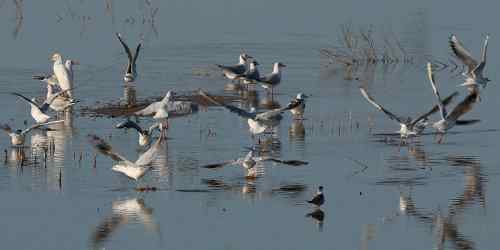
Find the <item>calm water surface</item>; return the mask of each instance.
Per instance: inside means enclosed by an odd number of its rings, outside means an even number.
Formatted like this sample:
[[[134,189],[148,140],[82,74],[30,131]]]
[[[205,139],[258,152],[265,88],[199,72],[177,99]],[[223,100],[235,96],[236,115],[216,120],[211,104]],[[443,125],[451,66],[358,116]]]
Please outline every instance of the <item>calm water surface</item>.
[[[498,164],[499,132],[497,74],[499,46],[496,23],[491,21],[499,6],[491,3],[471,14],[467,6],[451,5],[451,1],[402,3],[389,0],[375,3],[318,1],[295,3],[256,1],[125,1],[24,1],[16,8],[15,1],[0,1],[2,59],[0,63],[0,103],[3,107],[2,121],[21,128],[25,120],[31,121],[28,104],[7,93],[15,91],[31,96],[44,96],[44,85],[30,79],[33,74],[51,72],[49,57],[55,50],[82,63],[76,69],[76,95],[82,101],[65,123],[57,126],[55,131],[32,133],[26,144],[25,161],[20,163],[18,154],[11,149],[5,133],[0,141],[0,149],[7,151],[0,169],[0,190],[3,201],[0,209],[2,249],[367,249],[493,249],[498,245],[500,200],[497,192],[500,188]],[[140,76],[134,88],[137,98],[142,100],[163,95],[171,89],[184,93],[202,88],[213,94],[239,97],[236,105],[262,109],[285,104],[300,91],[309,95],[305,121],[295,121],[287,114],[271,135],[259,139],[250,137],[246,121],[219,107],[200,107],[199,113],[172,119],[164,149],[154,163],[155,168],[138,184],[159,187],[157,192],[135,192],[137,184],[111,171],[112,160],[100,155],[94,160],[94,153],[85,136],[93,132],[108,139],[117,151],[134,160],[139,151],[136,132],[115,130],[113,125],[124,119],[81,115],[80,108],[123,100],[131,91],[120,82],[126,58],[113,33],[121,32],[132,47],[143,35],[145,44],[138,65]],[[435,144],[432,135],[425,135],[402,147],[397,138],[375,134],[395,132],[399,127],[369,106],[359,93],[358,86],[364,83],[378,101],[396,113],[414,115],[430,107],[434,100],[424,70],[425,61],[429,58],[447,62],[450,56],[446,38],[453,32],[478,56],[483,34],[490,32],[491,36],[487,74],[493,81],[474,110],[465,116],[469,119],[482,119],[481,123],[468,127],[454,128],[443,145]],[[328,65],[318,50],[339,44],[339,25],[347,23],[360,27],[372,27],[374,34],[393,32],[411,53],[413,62],[346,69],[340,65]],[[261,62],[260,72],[269,72],[274,60],[286,63],[284,79],[273,99],[259,88],[250,92],[224,91],[225,81],[214,69],[214,63],[232,64],[243,49]],[[258,169],[262,177],[255,180],[245,180],[241,167],[227,167],[219,170],[201,169],[201,165],[240,157],[254,144],[262,154],[283,158],[309,161],[309,166],[288,167],[267,163]],[[465,91],[456,87],[462,79],[457,71],[447,68],[436,74],[443,94],[460,89],[462,99]],[[327,199],[321,214],[306,203],[318,185],[324,185]],[[322,222],[306,215],[313,212],[324,217]],[[141,124],[148,125],[152,120],[141,118]],[[45,163],[44,148],[51,149]],[[464,15],[473,16],[465,20],[456,19]]]

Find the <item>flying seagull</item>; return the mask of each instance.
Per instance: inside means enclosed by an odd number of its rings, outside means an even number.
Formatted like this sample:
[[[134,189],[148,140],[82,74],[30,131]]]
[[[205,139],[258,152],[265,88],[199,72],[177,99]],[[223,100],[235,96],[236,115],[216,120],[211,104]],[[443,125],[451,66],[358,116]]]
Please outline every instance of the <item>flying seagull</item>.
[[[235,80],[237,76],[238,76],[244,73],[247,69],[247,63],[249,59],[254,58],[245,53],[243,53],[239,55],[239,63],[235,65],[227,66],[219,64],[216,64],[217,67],[221,69],[223,73],[227,78],[231,80]]]
[[[438,105],[436,105],[430,110],[414,119],[410,117],[405,118],[394,114],[383,107],[377,103],[375,101],[368,93],[365,88],[361,87],[360,88],[361,93],[365,99],[379,110],[386,114],[388,118],[395,121],[399,123],[400,129],[398,132],[402,138],[406,138],[412,136],[420,135],[428,124],[427,121],[429,116],[438,111],[439,109]],[[454,92],[443,101],[444,105],[450,104],[454,97],[458,95],[458,92]]]
[[[119,162],[117,164],[113,165],[112,170],[123,174],[132,179],[136,181],[145,175],[147,171],[151,169],[150,165],[156,157],[161,149],[161,145],[164,139],[163,133],[165,132],[161,129],[160,136],[157,140],[148,150],[141,154],[135,162],[130,161],[124,157],[114,152],[111,146],[105,141],[97,136],[93,134],[89,134],[88,137],[90,144],[94,146],[99,152],[110,157],[112,159]]]
[[[460,117],[471,110],[478,97],[478,92],[474,91],[468,94],[463,101],[458,104],[452,111],[452,112],[448,114],[445,106],[443,105],[438,89],[437,89],[431,63],[427,63],[427,69],[428,77],[430,81],[433,92],[437,99],[439,109],[441,118],[440,120],[432,124],[432,127],[435,128],[440,135],[438,142],[441,143],[443,139],[445,133],[450,129],[456,125],[468,125],[476,123],[481,120],[458,120]]]
[[[245,157],[227,161],[220,163],[210,164],[202,166],[204,168],[213,169],[218,168],[229,165],[240,165],[245,168],[247,172],[245,177],[250,178],[254,178],[258,177],[258,174],[256,166],[260,163],[266,161],[271,161],[277,163],[296,166],[305,165],[309,163],[307,162],[296,160],[283,160],[275,158],[269,157],[259,157],[255,156],[255,149],[252,147]]]
[[[124,78],[123,78],[125,82],[133,82],[137,76],[136,66],[136,62],[142,45],[142,40],[137,46],[134,54],[132,54],[131,50],[123,40],[120,34],[116,33],[117,38],[124,48],[124,49],[127,54],[128,58],[128,62],[125,73]]]
[[[39,123],[35,124],[28,128],[23,130],[20,129],[14,130],[7,124],[0,124],[0,129],[4,130],[10,137],[11,139],[11,145],[14,146],[20,146],[24,144],[26,134],[30,132],[34,129],[38,128],[42,126],[49,125],[57,123],[61,123],[65,121],[63,120],[57,120],[59,121],[54,121],[43,123]]]
[[[56,99],[60,96],[65,93],[69,93],[69,88],[68,90],[64,90],[59,92],[58,93],[53,95],[46,99],[42,105],[38,105],[36,102],[35,98],[31,99],[28,98],[21,94],[14,92],[10,93],[13,95],[17,96],[30,103],[31,109],[31,115],[36,122],[39,123],[46,123],[51,117],[51,116],[47,114],[48,110],[50,106],[54,101]]]
[[[244,118],[246,118],[248,123],[250,132],[253,134],[259,134],[265,132],[265,130],[269,128],[277,125],[282,118],[282,113],[289,109],[288,107],[278,108],[263,112],[257,112],[253,106],[249,112],[232,105],[221,103],[217,101],[213,98],[200,90],[200,95],[216,105],[221,106],[238,115]]]
[[[116,128],[121,129],[125,128],[128,129],[134,129],[138,132],[139,136],[139,145],[141,146],[145,146],[150,144],[152,135],[155,129],[159,129],[160,124],[156,123],[151,126],[147,129],[145,129],[141,128],[138,124],[130,120],[125,120],[127,121],[121,122],[115,126]]]
[[[472,56],[470,52],[465,48],[455,35],[451,35],[449,42],[450,46],[456,57],[462,61],[465,65],[467,67],[467,71],[463,73],[466,77],[466,81],[461,85],[467,87],[470,92],[475,91],[478,85],[479,85],[485,88],[487,84],[490,80],[482,75],[486,64],[487,49],[489,36],[490,35],[486,35],[481,55],[481,61],[477,62]]]

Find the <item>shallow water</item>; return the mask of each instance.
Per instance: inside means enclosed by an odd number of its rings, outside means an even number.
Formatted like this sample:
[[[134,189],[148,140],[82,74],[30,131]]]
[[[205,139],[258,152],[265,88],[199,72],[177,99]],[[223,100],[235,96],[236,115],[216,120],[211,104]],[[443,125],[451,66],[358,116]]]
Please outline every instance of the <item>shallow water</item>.
[[[0,1],[0,24],[3,59],[0,63],[0,104],[9,106],[2,111],[2,121],[23,128],[23,120],[31,121],[27,104],[8,93],[14,91],[30,96],[44,96],[43,85],[31,79],[32,74],[50,72],[49,56],[56,50],[81,63],[76,69],[76,95],[81,101],[65,124],[56,126],[54,131],[32,133],[26,144],[24,162],[10,147],[5,133],[0,141],[0,148],[8,151],[0,172],[0,191],[4,200],[0,210],[2,248],[11,249],[166,249],[462,249],[492,249],[500,242],[494,236],[500,233],[497,211],[500,207],[497,156],[500,136],[496,111],[500,101],[495,98],[498,43],[495,24],[489,22],[499,4],[492,4],[466,20],[456,19],[469,11],[469,7],[456,5],[453,11],[448,10],[450,2],[422,2],[402,3],[390,0],[369,4],[359,1],[335,4],[324,1],[283,4],[258,0],[253,2],[201,1],[156,1],[150,6],[141,1],[93,1],[22,2],[22,25],[16,30],[16,9],[12,1]],[[118,152],[134,159],[140,150],[135,132],[114,129],[114,125],[125,118],[82,114],[81,107],[97,107],[130,99],[130,88],[120,83],[126,58],[113,32],[121,32],[132,47],[144,35],[144,46],[138,65],[140,76],[135,86],[136,100],[151,100],[171,89],[186,94],[201,88],[215,95],[231,96],[240,107],[265,109],[285,104],[300,91],[309,95],[305,121],[294,121],[288,113],[270,135],[252,139],[246,121],[219,107],[200,107],[197,113],[172,119],[162,154],[154,162],[154,169],[137,184],[111,170],[112,160],[94,152],[85,136],[94,133],[106,138]],[[492,82],[473,111],[466,115],[467,119],[483,119],[476,125],[454,128],[442,144],[436,144],[432,135],[425,135],[403,146],[397,137],[382,134],[395,132],[399,127],[365,102],[357,87],[364,83],[377,100],[395,113],[413,115],[431,107],[434,100],[424,69],[428,55],[446,63],[450,57],[446,38],[453,32],[478,56],[483,34],[491,33],[487,73]],[[339,25],[350,22],[355,27],[372,25],[374,32],[394,32],[414,60],[410,63],[361,67],[352,71],[337,65],[329,65],[318,50],[338,44]],[[284,79],[273,99],[257,86],[256,91],[224,91],[227,82],[213,68],[214,63],[232,64],[242,50],[258,58],[261,72],[269,72],[274,61],[280,60],[286,64]],[[248,181],[241,166],[210,170],[199,166],[245,156],[247,148],[255,145],[263,155],[308,161],[306,166],[292,167],[266,163],[258,169],[261,177]],[[459,89],[463,99],[465,91],[455,86],[463,81],[458,71],[449,67],[436,74],[443,95]],[[320,214],[306,203],[318,185],[325,185],[326,202]],[[156,192],[136,192],[136,186],[155,186]],[[317,217],[324,216],[322,223],[307,215],[314,212]],[[150,124],[152,120],[140,118],[142,126]],[[153,22],[150,14],[158,7]]]

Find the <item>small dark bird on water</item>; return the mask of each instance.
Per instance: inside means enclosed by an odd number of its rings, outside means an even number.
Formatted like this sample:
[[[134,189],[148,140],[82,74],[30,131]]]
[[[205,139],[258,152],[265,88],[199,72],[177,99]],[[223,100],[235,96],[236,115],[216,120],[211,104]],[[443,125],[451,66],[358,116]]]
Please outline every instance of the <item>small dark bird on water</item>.
[[[311,200],[307,201],[307,202],[315,205],[319,207],[320,206],[324,204],[325,200],[323,192],[323,186],[319,186],[316,194]]]

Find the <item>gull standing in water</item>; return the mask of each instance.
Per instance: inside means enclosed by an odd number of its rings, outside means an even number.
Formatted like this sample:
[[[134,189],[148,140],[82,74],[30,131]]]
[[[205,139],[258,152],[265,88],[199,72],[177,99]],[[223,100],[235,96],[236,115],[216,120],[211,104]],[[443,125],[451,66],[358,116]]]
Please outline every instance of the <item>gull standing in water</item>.
[[[287,106],[290,111],[296,119],[303,119],[303,115],[305,111],[306,104],[305,103],[307,97],[308,99],[308,96],[302,93],[299,93],[294,100],[291,101]]]
[[[431,110],[426,113],[421,115],[414,119],[410,117],[405,118],[394,114],[375,102],[375,101],[362,86],[360,88],[361,93],[366,100],[371,104],[388,116],[388,118],[395,121],[399,123],[400,129],[398,132],[402,138],[407,138],[411,136],[415,136],[421,134],[425,128],[428,125],[427,121],[429,116],[438,111],[439,109],[438,105],[434,106]],[[450,104],[452,100],[458,93],[458,92],[454,92],[443,101],[444,105]]]
[[[51,117],[51,116],[47,114],[48,110],[50,106],[54,101],[56,99],[63,94],[68,92],[70,90],[59,91],[58,93],[53,95],[46,99],[42,105],[38,105],[36,102],[35,98],[31,99],[30,99],[26,97],[21,94],[13,92],[12,94],[21,98],[29,103],[30,103],[31,109],[31,115],[36,122],[39,123],[46,123]]]
[[[450,114],[448,114],[446,109],[442,102],[438,89],[437,89],[431,63],[427,63],[427,69],[428,77],[430,81],[433,92],[437,99],[439,109],[441,117],[441,119],[431,125],[437,130],[437,131],[440,136],[437,143],[441,143],[444,137],[444,134],[450,129],[456,125],[468,125],[476,123],[481,120],[458,120],[460,117],[471,110],[478,97],[478,92],[476,91],[471,92],[465,99],[454,108]]]
[[[142,40],[137,46],[134,54],[132,54],[131,50],[123,40],[120,34],[116,33],[117,38],[124,48],[125,51],[128,57],[128,63],[126,69],[126,71],[124,77],[124,82],[128,83],[129,82],[134,82],[136,77],[137,77],[136,64],[140,49],[142,45]]]
[[[323,192],[323,186],[319,186],[318,189],[317,193],[315,195],[311,200],[307,201],[308,203],[316,205],[318,207],[319,207],[324,204],[325,200]]]
[[[200,91],[200,95],[204,97],[208,100],[216,105],[224,107],[230,111],[235,113],[244,118],[247,118],[249,129],[252,134],[259,134],[265,132],[269,128],[276,126],[282,118],[282,113],[289,109],[288,107],[280,108],[258,113],[253,106],[249,112],[244,110],[237,107],[219,102],[210,96],[206,94],[202,91]]]
[[[296,160],[283,160],[275,158],[269,157],[259,157],[255,156],[255,148],[250,148],[250,150],[245,157],[227,161],[220,163],[210,164],[202,166],[204,168],[213,169],[222,167],[228,165],[240,165],[244,167],[247,172],[245,176],[247,178],[254,178],[258,177],[257,165],[264,161],[272,161],[278,163],[295,166],[306,165],[309,163],[307,162]]]
[[[161,149],[161,145],[164,140],[164,135],[163,137],[164,130],[160,130],[160,136],[155,143],[148,150],[141,154],[135,162],[130,161],[124,157],[114,152],[111,146],[107,142],[95,135],[91,134],[88,135],[89,141],[99,152],[110,157],[112,159],[119,162],[117,164],[113,165],[112,170],[123,174],[132,179],[136,181],[145,175],[147,171],[151,169],[151,164],[158,154]]]
[[[231,80],[235,80],[238,76],[244,74],[247,69],[247,64],[248,60],[252,58],[252,57],[245,53],[243,53],[239,55],[239,63],[235,65],[227,66],[219,64],[216,64],[217,67],[220,68],[225,76],[226,77]]]
[[[269,74],[264,76],[259,79],[259,82],[261,82],[261,86],[267,90],[271,89],[271,94],[273,94],[273,91],[276,86],[280,84],[281,80],[281,69],[287,66],[281,62],[277,62],[273,64],[273,69],[272,73]]]
[[[42,126],[49,125],[57,123],[61,123],[65,121],[63,120],[57,120],[59,121],[54,121],[43,123],[39,123],[35,124],[28,128],[23,130],[20,129],[14,130],[7,124],[0,124],[0,129],[4,130],[10,137],[11,139],[11,145],[14,146],[20,146],[24,144],[26,134],[30,132],[34,129],[38,128]]]
[[[250,63],[249,67],[244,73],[237,76],[236,75],[236,79],[243,80],[243,83],[248,84],[253,84],[257,82],[261,79],[260,74],[257,67],[259,64],[256,60],[252,60]]]
[[[121,129],[125,128],[130,129],[134,129],[138,132],[139,136],[139,145],[142,146],[146,146],[150,144],[152,135],[155,129],[159,129],[160,125],[160,123],[156,123],[148,128],[149,129],[144,129],[142,128],[136,123],[130,120],[126,120],[126,121],[120,123],[115,126],[116,128]]]
[[[54,53],[50,59],[54,62],[53,67],[53,71],[59,85],[63,91],[67,91],[68,97],[73,98],[73,96],[71,90],[73,87],[73,76],[69,71],[65,64],[63,64],[63,60],[61,54],[57,53]]]
[[[486,35],[481,55],[481,60],[479,63],[472,57],[470,52],[464,47],[455,35],[451,35],[449,42],[450,46],[456,57],[462,61],[467,67],[467,71],[462,74],[466,77],[466,81],[461,85],[467,87],[470,92],[474,92],[479,85],[485,88],[487,84],[490,80],[482,75],[486,64],[486,58],[487,50],[489,35]]]

